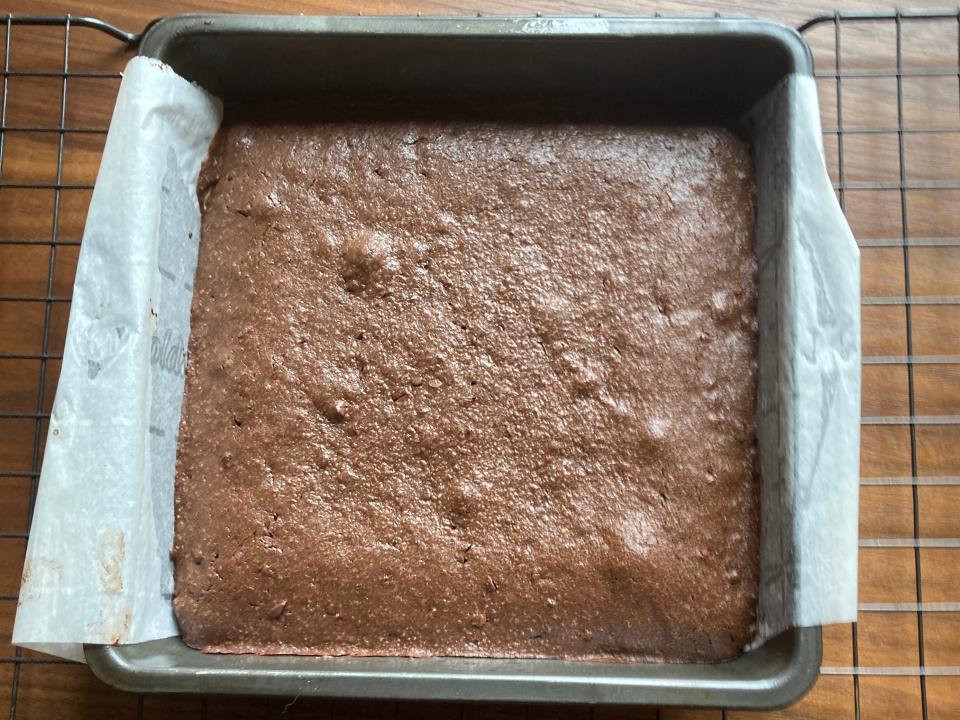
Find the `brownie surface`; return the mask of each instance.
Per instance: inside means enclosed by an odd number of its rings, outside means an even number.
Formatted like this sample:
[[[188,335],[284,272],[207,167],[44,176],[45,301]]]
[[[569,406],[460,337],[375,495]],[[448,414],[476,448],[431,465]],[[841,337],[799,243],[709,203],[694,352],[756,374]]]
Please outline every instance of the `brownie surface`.
[[[204,211],[176,474],[175,611],[186,643],[206,651],[343,655],[542,657],[619,660],[715,661],[735,657],[754,636],[759,568],[759,487],[755,443],[756,338],[753,169],[747,144],[719,126],[652,127],[630,123],[549,123],[472,120],[266,120],[233,109],[200,179]]]

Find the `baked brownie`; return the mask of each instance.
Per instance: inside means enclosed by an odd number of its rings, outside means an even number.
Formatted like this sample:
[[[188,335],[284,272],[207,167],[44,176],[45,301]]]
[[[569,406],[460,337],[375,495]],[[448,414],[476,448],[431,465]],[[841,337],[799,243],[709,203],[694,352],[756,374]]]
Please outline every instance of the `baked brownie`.
[[[175,609],[186,643],[203,651],[340,655],[541,657],[635,661],[717,661],[737,656],[754,634],[759,562],[759,486],[755,442],[756,342],[753,170],[748,146],[722,127],[651,127],[627,122],[538,123],[474,119],[264,120],[235,109],[200,181],[204,210],[176,478]]]

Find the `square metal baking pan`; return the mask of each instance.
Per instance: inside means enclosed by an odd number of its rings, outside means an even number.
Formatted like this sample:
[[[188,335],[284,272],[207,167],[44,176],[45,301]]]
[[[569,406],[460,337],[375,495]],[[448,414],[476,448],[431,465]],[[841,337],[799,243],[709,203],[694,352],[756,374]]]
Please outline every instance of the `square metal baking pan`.
[[[152,24],[142,39],[139,53],[159,59],[223,99],[264,98],[291,93],[353,91],[401,93],[422,92],[488,95],[536,93],[539,97],[582,97],[670,110],[692,119],[734,122],[789,73],[812,75],[810,52],[798,34],[780,25],[751,19],[690,18],[423,18],[188,15],[169,17]],[[405,699],[642,704],[768,708],[789,704],[808,689],[818,673],[821,656],[820,628],[789,630],[733,661],[716,664],[622,664],[543,660],[268,657],[241,655],[207,655],[188,647],[178,638],[121,646],[86,646],[86,658],[93,671],[108,684],[132,691],[215,692]],[[758,187],[758,212],[785,213],[779,187]],[[782,172],[790,172],[787,147]],[[791,113],[786,103],[778,112]]]

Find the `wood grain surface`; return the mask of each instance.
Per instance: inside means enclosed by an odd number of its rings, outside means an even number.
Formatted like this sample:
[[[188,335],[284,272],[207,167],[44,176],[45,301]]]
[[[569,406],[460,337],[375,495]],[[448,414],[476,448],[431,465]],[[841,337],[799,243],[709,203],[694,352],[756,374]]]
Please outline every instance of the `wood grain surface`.
[[[85,214],[105,137],[98,133],[65,133],[60,181],[75,187],[61,191],[54,228],[55,191],[17,188],[17,184],[57,182],[59,133],[7,131],[0,175],[0,499],[0,715],[21,718],[496,718],[696,719],[745,718],[960,718],[960,459],[960,321],[955,300],[960,297],[960,84],[957,72],[960,23],[955,19],[935,22],[902,21],[900,42],[901,80],[897,81],[897,30],[895,21],[842,24],[842,81],[837,87],[834,23],[823,24],[806,33],[816,59],[828,166],[862,250],[863,330],[863,407],[860,580],[860,623],[824,628],[823,674],[811,692],[795,706],[774,713],[704,710],[394,703],[183,696],[136,696],[106,688],[82,665],[38,662],[43,657],[26,651],[18,664],[10,639],[25,545],[29,496],[41,458],[34,445],[46,435],[46,421],[32,414],[50,411],[65,334],[68,302],[8,299],[70,296]],[[866,0],[802,3],[773,0],[746,2],[540,2],[383,0],[379,2],[212,0],[202,3],[150,0],[122,5],[100,0],[14,2],[0,5],[0,14],[91,15],[136,31],[156,16],[193,11],[398,14],[553,14],[723,13],[769,17],[791,25],[833,10],[890,10],[891,3]],[[59,77],[7,77],[5,128],[59,126],[63,87]],[[106,128],[118,83],[115,79],[69,78],[65,107],[66,127]],[[59,70],[63,67],[63,28],[17,27],[11,32],[10,70]],[[70,70],[120,70],[130,54],[120,43],[92,30],[76,28],[71,32]],[[917,3],[911,9],[939,9],[938,3]],[[839,96],[844,133],[837,137]],[[907,294],[924,300],[903,303]]]

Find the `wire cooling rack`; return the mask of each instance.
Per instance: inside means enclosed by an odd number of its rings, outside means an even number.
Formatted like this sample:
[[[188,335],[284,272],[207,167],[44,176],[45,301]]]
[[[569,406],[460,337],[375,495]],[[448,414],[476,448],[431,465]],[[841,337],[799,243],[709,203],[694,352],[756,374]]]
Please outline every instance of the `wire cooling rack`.
[[[814,51],[828,169],[862,250],[864,378],[861,520],[860,623],[826,628],[823,673],[811,694],[791,710],[791,717],[869,718],[874,717],[960,718],[960,440],[960,74],[960,12],[893,13],[838,13],[813,19],[800,28]],[[70,60],[78,28],[98,33],[98,41],[128,55],[139,37],[92,18],[6,16],[2,21],[3,84],[0,117],[0,619],[6,635],[0,642],[0,683],[8,682],[9,717],[43,714],[50,702],[72,705],[75,693],[102,699],[108,691],[82,675],[67,679],[57,668],[88,672],[63,661],[11,647],[9,640],[25,546],[35,498],[50,407],[62,353],[73,275],[86,207],[120,72]],[[660,710],[611,711],[572,707],[553,714],[536,707],[416,706],[388,703],[356,705],[245,699],[232,707],[258,717],[291,716],[444,717],[661,717]],[[180,700],[153,707],[154,697],[113,696],[112,714],[133,717],[160,711],[190,718],[230,712],[230,699]],[[63,61],[55,67],[31,67],[30,30],[53,28]],[[737,712],[717,709],[688,717],[735,718]],[[75,98],[99,112],[72,112]],[[683,717],[683,710],[663,710],[662,717]],[[38,667],[47,673],[24,679]]]
[[[941,445],[956,442],[958,422],[957,349],[949,336],[957,337],[960,281],[950,263],[960,257],[960,231],[954,212],[960,193],[960,12],[834,14],[813,19],[800,28],[817,52],[816,72],[824,118],[824,141],[838,198],[853,228],[863,255],[864,383],[864,461],[862,487],[860,623],[851,627],[851,664],[823,667],[823,674],[851,676],[855,718],[876,713],[875,696],[898,694],[900,705],[918,718],[957,716],[960,693],[949,678],[960,675],[956,646],[960,636],[960,585],[941,577],[945,565],[955,567],[960,559],[956,523],[939,523],[939,517],[959,514],[957,468]],[[867,453],[866,443],[882,443],[899,433],[898,451],[909,457],[909,474],[886,476]],[[894,395],[871,385],[886,381],[905,383],[906,397],[897,402]],[[890,593],[886,562],[897,554],[896,567],[908,566]],[[875,520],[876,510],[902,514],[898,528]],[[885,645],[905,650],[878,664]],[[864,626],[869,626],[869,662],[864,662]],[[882,266],[887,282],[867,281]],[[909,496],[890,501],[901,488],[909,488]],[[890,331],[890,344],[876,341]]]

